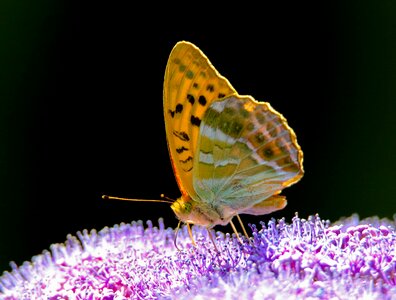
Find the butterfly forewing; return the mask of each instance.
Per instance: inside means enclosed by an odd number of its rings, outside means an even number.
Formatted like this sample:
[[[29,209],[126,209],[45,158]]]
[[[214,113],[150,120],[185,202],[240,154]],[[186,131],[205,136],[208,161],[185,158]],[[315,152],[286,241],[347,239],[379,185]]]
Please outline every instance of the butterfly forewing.
[[[299,180],[303,174],[302,163],[302,154],[294,133],[287,124],[285,118],[273,109],[268,103],[255,101],[251,96],[245,96],[233,95],[212,103],[203,116],[199,133],[197,153],[198,157],[195,162],[193,174],[194,184],[194,189],[201,199],[216,206],[230,208],[238,213],[278,193],[284,188]]]
[[[179,187],[183,195],[194,197],[195,193],[192,181],[194,162],[200,125],[204,114],[213,101],[217,100],[236,93],[230,83],[216,71],[207,58],[197,47],[190,43],[186,42],[178,42],[170,54],[165,74],[164,87],[164,112],[166,132],[169,150],[174,171]]]

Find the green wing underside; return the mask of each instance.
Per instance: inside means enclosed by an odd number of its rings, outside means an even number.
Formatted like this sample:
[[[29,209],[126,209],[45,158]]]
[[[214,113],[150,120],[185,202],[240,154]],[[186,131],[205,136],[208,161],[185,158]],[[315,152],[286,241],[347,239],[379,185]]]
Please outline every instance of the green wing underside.
[[[284,188],[298,180],[302,174],[301,159],[301,152],[292,130],[288,127],[285,119],[265,102],[259,103],[249,96],[242,96],[234,95],[212,103],[205,113],[201,123],[198,144],[193,171],[193,182],[194,188],[201,201],[205,202],[212,206],[227,208],[240,212],[262,201],[279,192]]]

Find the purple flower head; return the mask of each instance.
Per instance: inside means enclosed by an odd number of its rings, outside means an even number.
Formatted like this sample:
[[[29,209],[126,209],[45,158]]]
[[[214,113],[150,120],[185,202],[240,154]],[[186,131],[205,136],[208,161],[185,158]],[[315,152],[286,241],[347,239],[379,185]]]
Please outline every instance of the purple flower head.
[[[210,240],[206,229],[196,226],[192,228],[198,247],[192,246],[186,227],[180,230],[177,240],[180,251],[174,246],[174,229],[165,228],[163,221],[156,228],[149,220],[145,229],[141,221],[118,225],[96,232],[95,230],[78,232],[76,237],[69,235],[65,244],[52,244],[50,252],[46,251],[19,267],[12,263],[12,272],[5,272],[0,279],[0,299],[103,299],[204,299],[208,298],[233,299],[303,299],[396,299],[396,235],[394,222],[375,218],[361,221],[356,215],[333,224],[320,219],[318,215],[303,220],[296,215],[289,225],[283,219],[260,224],[260,229],[251,224],[252,240],[244,239],[241,245],[234,235],[216,233],[217,252]]]

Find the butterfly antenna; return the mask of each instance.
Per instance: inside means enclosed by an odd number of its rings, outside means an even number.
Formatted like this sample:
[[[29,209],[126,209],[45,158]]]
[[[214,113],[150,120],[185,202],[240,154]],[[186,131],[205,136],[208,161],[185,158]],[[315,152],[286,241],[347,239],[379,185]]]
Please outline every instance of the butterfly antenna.
[[[102,199],[107,200],[120,200],[127,201],[144,202],[161,202],[165,203],[172,204],[174,201],[168,198],[160,199],[141,199],[125,198],[110,196],[106,195],[102,195]]]
[[[175,199],[172,199],[168,197],[163,194],[162,194],[159,196],[163,199],[165,199],[171,202],[172,203],[176,201]]]

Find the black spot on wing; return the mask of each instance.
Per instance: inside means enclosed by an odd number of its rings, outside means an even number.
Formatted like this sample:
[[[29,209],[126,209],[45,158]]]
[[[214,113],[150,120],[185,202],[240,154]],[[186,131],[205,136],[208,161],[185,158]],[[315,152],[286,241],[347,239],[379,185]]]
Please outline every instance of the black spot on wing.
[[[170,108],[168,111],[168,112],[171,116],[173,119],[176,113],[181,113],[183,109],[183,105],[179,103],[180,104],[177,104],[175,109],[173,112]]]
[[[183,152],[188,150],[188,148],[186,148],[183,146],[178,148],[177,147],[176,151],[179,155],[180,154]]]
[[[187,157],[185,160],[180,160],[181,163],[185,164],[193,160],[192,156]]]
[[[218,98],[221,98],[225,97],[225,94],[223,93],[219,93],[218,96]]]
[[[200,126],[201,120],[199,118],[192,115],[190,119],[192,125],[199,126]]]
[[[199,97],[198,102],[203,106],[205,106],[207,102],[206,98],[204,98],[206,97],[202,95],[200,96]]]
[[[263,153],[265,157],[270,158],[274,156],[274,152],[271,148],[267,147],[268,148],[263,149]]]
[[[183,141],[189,141],[190,139],[187,133],[183,131],[173,131],[173,134],[178,138]]]
[[[193,95],[189,94],[187,94],[187,99],[191,105],[193,105],[195,101],[195,99]]]
[[[266,139],[262,132],[259,132],[255,134],[255,139],[258,144],[263,144],[266,140]]]
[[[214,91],[214,87],[213,84],[208,84],[206,90],[212,92]]]
[[[179,103],[179,104],[176,105],[175,113],[181,113],[183,109],[183,105]]]

